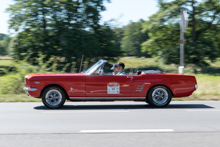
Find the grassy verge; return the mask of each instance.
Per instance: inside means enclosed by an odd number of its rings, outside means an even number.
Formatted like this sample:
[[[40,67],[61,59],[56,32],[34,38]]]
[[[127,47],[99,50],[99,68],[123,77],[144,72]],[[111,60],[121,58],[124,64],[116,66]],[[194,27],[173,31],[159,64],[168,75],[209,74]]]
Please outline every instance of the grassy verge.
[[[220,99],[220,95],[204,95],[192,94],[191,96],[182,98],[173,98],[172,101],[219,101]]]
[[[26,94],[3,94],[5,95],[1,94],[0,97],[0,102],[41,102],[41,99],[31,97]]]
[[[12,60],[8,59],[0,59],[0,66],[10,66],[12,64]]]
[[[197,91],[194,92],[194,94],[199,95],[218,95],[220,98],[220,76],[216,76],[204,74],[200,74],[196,75],[193,75],[196,77],[198,86],[199,87]]]

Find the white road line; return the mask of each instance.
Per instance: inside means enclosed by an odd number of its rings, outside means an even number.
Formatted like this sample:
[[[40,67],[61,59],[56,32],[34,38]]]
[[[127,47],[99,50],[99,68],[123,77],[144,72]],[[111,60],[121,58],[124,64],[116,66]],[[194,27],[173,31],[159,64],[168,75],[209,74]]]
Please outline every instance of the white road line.
[[[145,132],[149,132],[147,133],[152,132],[174,132],[174,130],[172,129],[135,129],[133,130],[81,130],[80,133],[134,133]]]
[[[61,114],[65,113],[63,114],[68,113],[126,113],[131,111],[125,110],[117,110],[119,111],[115,110],[106,110],[102,111],[104,110],[100,110],[94,111],[96,110],[85,111],[79,110],[81,111],[75,110],[71,110],[73,111],[45,111],[41,113],[52,113],[50,114],[54,113],[55,114],[60,113],[58,114],[63,113]]]
[[[219,108],[218,110],[187,110],[185,111],[190,111],[190,112],[194,111],[197,112],[201,111],[202,112],[220,112]]]

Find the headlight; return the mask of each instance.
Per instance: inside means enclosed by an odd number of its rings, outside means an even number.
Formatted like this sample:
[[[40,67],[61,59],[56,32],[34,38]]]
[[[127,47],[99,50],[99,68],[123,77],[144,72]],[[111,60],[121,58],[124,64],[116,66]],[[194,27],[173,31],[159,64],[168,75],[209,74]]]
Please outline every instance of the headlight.
[[[199,89],[198,88],[198,85],[196,83],[195,85],[195,90]]]

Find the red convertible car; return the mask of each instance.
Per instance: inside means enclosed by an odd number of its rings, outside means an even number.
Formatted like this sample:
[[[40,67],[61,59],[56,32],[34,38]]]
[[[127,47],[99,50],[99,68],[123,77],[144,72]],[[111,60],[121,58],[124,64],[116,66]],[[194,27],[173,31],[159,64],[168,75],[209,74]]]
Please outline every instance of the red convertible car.
[[[62,107],[66,100],[73,101],[114,101],[123,100],[140,101],[144,101],[155,107],[164,107],[168,105],[173,97],[186,97],[190,95],[198,88],[196,80],[194,76],[176,74],[164,73],[160,71],[149,70],[145,71],[139,71],[133,75],[107,75],[109,74],[101,75],[106,60],[100,60],[86,71],[83,73],[57,73],[35,74],[25,76],[25,82],[27,86],[24,89],[28,95],[38,98],[42,98],[44,105],[49,108],[57,108]]]

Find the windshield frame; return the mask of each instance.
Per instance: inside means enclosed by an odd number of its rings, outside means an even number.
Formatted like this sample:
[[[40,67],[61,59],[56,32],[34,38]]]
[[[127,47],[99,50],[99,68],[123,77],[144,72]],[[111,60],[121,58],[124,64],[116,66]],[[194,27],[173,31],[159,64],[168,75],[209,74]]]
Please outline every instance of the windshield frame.
[[[92,66],[84,72],[84,74],[89,75],[93,74],[96,70],[106,63],[106,60],[101,59]]]

